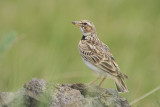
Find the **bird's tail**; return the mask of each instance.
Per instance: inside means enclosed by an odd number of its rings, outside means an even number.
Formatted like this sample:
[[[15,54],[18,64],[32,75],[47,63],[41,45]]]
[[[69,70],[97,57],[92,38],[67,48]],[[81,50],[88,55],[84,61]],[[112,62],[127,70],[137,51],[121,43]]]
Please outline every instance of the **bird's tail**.
[[[128,78],[126,75],[122,74],[123,75],[119,75],[113,78],[115,81],[116,86],[118,91],[119,92],[123,93],[128,92],[128,89],[124,81],[125,78],[129,79]]]

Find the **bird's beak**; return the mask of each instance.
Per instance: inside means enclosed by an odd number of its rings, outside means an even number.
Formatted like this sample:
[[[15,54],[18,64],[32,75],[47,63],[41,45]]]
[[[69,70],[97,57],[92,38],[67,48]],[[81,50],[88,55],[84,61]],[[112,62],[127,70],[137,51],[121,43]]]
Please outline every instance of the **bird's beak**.
[[[74,21],[71,23],[79,27],[81,26],[81,22],[79,21]]]

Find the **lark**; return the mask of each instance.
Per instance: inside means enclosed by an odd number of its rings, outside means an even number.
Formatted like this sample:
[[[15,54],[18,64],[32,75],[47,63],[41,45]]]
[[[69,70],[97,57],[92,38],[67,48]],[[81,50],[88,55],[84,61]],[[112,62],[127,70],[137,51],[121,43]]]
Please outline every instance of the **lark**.
[[[98,78],[96,80],[92,81],[92,83],[97,82],[95,81],[99,80],[102,76],[103,78],[99,84],[99,88],[100,87],[102,83],[103,83],[107,76],[111,77],[114,81],[116,85],[118,92],[122,92],[123,93],[128,92],[128,89],[126,85],[124,80],[129,78],[128,77],[128,76],[122,73],[119,68],[116,62],[107,45],[106,45],[101,41],[99,39],[97,35],[95,26],[94,25],[91,21],[86,20],[83,20],[79,21],[74,21],[71,23],[79,27],[82,34],[83,35],[80,41],[78,46],[80,54],[84,62],[87,66],[88,67],[97,74],[98,74]]]

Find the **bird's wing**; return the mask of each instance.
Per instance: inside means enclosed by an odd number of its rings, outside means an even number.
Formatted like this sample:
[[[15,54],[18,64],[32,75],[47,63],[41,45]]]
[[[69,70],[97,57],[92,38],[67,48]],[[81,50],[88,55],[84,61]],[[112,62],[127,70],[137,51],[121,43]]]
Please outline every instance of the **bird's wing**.
[[[105,72],[106,72],[112,75],[116,76],[118,75],[120,71],[117,64],[109,50],[109,48],[104,44],[98,45],[84,44],[84,47],[83,45],[79,46],[80,53],[83,58],[87,61],[91,63]]]

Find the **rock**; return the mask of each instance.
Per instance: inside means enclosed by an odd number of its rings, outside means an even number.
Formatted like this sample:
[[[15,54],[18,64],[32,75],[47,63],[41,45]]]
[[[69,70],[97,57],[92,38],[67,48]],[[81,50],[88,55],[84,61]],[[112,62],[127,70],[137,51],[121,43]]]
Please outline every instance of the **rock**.
[[[27,107],[130,107],[127,100],[119,95],[117,91],[113,89],[108,89],[100,88],[96,86],[92,85],[79,83],[75,84],[60,84],[62,85],[49,83],[41,79],[39,80],[35,78],[33,78],[30,82],[25,84],[23,88],[20,89],[16,92],[0,92],[0,107],[22,107],[20,106]]]

